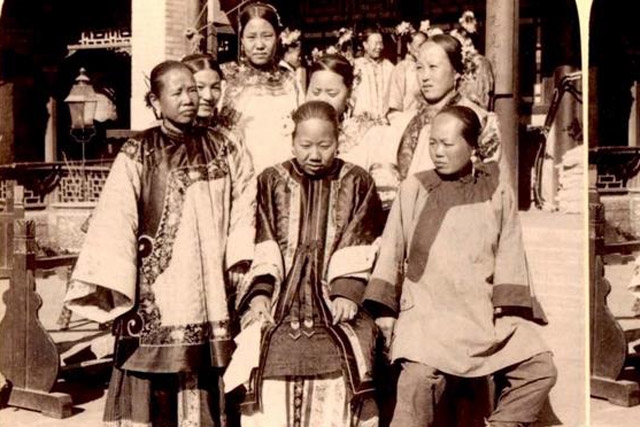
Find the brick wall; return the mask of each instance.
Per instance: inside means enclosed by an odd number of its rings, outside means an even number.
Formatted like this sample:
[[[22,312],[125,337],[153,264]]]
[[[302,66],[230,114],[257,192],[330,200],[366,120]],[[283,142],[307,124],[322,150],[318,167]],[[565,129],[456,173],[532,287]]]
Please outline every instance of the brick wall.
[[[185,31],[188,27],[195,27],[199,30],[206,21],[206,13],[201,16],[199,22],[197,22],[201,9],[201,0],[166,0],[165,18],[166,20],[165,26],[166,36],[166,59],[171,59],[178,60],[189,53],[189,45],[184,35]]]
[[[601,201],[605,208],[606,234],[607,241],[620,241],[623,235],[630,235],[634,234],[631,226],[630,217],[630,199],[628,194],[622,194],[618,195],[601,195]]]

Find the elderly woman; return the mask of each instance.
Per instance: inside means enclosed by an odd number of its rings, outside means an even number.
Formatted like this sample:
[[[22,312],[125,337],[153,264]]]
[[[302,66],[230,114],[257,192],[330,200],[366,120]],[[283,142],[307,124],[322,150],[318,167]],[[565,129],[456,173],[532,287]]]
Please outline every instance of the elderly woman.
[[[102,323],[113,320],[116,337],[115,359],[104,415],[104,426],[221,425],[221,412],[219,375],[229,360],[232,345],[225,276],[237,277],[247,270],[253,254],[255,188],[251,164],[242,145],[230,136],[211,127],[194,126],[199,98],[193,74],[185,63],[165,60],[151,71],[148,101],[162,121],[160,125],[143,131],[126,142],[114,162],[94,213],[66,295],[67,307],[84,317]]]
[[[401,186],[384,231],[377,263],[363,298],[365,306],[376,318],[391,349],[391,359],[402,367],[398,382],[397,401],[391,427],[426,427],[434,425],[446,383],[453,377],[476,378],[492,374],[501,388],[497,404],[486,425],[493,427],[528,426],[535,422],[557,376],[552,356],[533,323],[546,324],[546,318],[530,286],[516,202],[511,188],[499,181],[497,165],[493,162],[483,164],[472,161],[478,146],[480,123],[475,112],[464,106],[448,105],[434,117],[431,124],[429,150],[435,169],[418,173],[407,178]]]
[[[244,57],[238,69],[227,76],[227,85],[223,95],[221,114],[229,119],[230,127],[243,135],[247,148],[253,158],[256,174],[265,168],[286,160],[290,155],[290,141],[292,129],[291,113],[297,108],[302,94],[293,74],[279,68],[276,53],[281,25],[279,15],[273,6],[259,2],[249,4],[240,13],[240,25],[241,47]]]

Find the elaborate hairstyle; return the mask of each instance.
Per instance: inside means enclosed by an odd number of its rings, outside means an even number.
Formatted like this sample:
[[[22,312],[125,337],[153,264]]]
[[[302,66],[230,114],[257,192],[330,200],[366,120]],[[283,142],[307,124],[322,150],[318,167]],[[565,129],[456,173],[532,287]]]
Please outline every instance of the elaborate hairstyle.
[[[162,80],[163,76],[174,70],[183,70],[192,73],[191,69],[186,64],[179,61],[171,60],[166,60],[156,65],[151,71],[149,79],[149,90],[145,96],[145,102],[147,106],[151,108],[151,95],[159,97],[163,87],[163,82]]]
[[[462,126],[461,132],[462,136],[465,140],[472,148],[477,149],[479,145],[479,138],[481,130],[481,123],[476,113],[471,108],[458,105],[444,107],[435,117],[447,114],[456,118],[461,122]]]
[[[446,34],[437,34],[428,38],[428,42],[434,43],[440,46],[446,53],[451,64],[455,71],[462,75],[465,71],[463,60],[461,43],[453,36]]]
[[[339,75],[343,78],[344,83],[347,88],[351,89],[354,81],[354,69],[350,62],[343,56],[339,54],[326,54],[322,56],[311,65],[309,73],[310,78],[314,72],[325,70],[333,72]]]
[[[293,136],[295,137],[299,124],[310,119],[319,119],[328,122],[333,126],[336,139],[338,138],[339,130],[339,126],[338,115],[335,109],[328,103],[324,101],[314,100],[303,103],[293,114],[292,117],[295,127],[294,126]]]
[[[238,32],[241,38],[245,27],[252,18],[260,18],[265,20],[271,24],[278,36],[282,28],[280,17],[275,7],[269,4],[260,2],[254,2],[244,7],[239,15],[239,27]]]
[[[215,72],[219,75],[221,79],[224,79],[224,76],[218,63],[214,60],[212,56],[208,54],[196,53],[185,56],[181,60],[181,62],[187,65],[191,70],[194,74],[202,70],[211,70]]]

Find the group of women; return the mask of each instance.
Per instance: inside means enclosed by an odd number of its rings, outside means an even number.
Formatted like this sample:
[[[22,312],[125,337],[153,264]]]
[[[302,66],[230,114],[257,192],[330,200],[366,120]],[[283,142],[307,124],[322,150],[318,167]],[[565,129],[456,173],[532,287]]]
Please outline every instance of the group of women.
[[[115,161],[92,219],[65,301],[79,315],[101,322],[113,321],[116,338],[115,362],[104,415],[104,426],[215,426],[238,422],[243,426],[377,426],[381,420],[374,367],[383,341],[387,357],[398,366],[397,403],[388,418],[392,426],[427,426],[437,422],[437,409],[447,377],[477,377],[493,374],[502,381],[501,395],[486,424],[496,427],[533,424],[556,377],[550,353],[531,325],[546,319],[530,290],[515,203],[511,190],[500,182],[494,160],[498,154],[497,130],[489,130],[488,113],[460,95],[456,90],[461,71],[460,44],[445,34],[429,38],[416,50],[418,83],[423,97],[394,143],[392,130],[365,126],[346,111],[354,79],[353,66],[339,54],[325,55],[310,67],[307,92],[303,93],[293,74],[277,66],[275,55],[281,23],[274,7],[254,2],[240,12],[240,33],[245,61],[228,77],[206,54],[161,63],[151,71],[148,103],[162,122],[126,142]],[[225,397],[222,375],[234,353],[233,339],[240,329],[260,323],[260,361],[245,383],[236,421]],[[380,172],[386,162],[401,170],[396,183]]]

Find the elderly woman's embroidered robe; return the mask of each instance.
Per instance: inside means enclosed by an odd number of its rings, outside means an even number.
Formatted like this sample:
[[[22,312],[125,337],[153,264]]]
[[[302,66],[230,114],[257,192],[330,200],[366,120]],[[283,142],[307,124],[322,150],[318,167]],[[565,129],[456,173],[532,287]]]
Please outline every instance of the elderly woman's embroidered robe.
[[[166,374],[178,374],[179,389],[198,391],[197,376],[212,367],[224,367],[230,358],[231,341],[224,271],[240,262],[250,261],[253,255],[255,182],[250,158],[241,144],[229,135],[210,128],[196,128],[183,135],[155,126],[129,140],[116,157],[94,213],[65,298],[69,308],[83,317],[100,322],[113,321],[116,335],[115,366],[105,416],[108,425],[145,425],[158,416],[149,409],[154,405],[147,402],[160,386],[153,378],[166,378]],[[158,382],[166,385],[172,382],[165,379]]]

